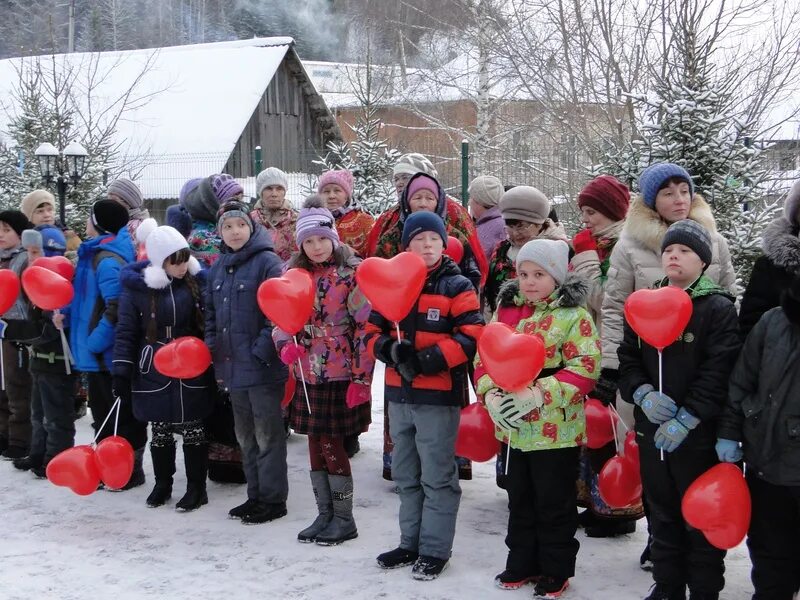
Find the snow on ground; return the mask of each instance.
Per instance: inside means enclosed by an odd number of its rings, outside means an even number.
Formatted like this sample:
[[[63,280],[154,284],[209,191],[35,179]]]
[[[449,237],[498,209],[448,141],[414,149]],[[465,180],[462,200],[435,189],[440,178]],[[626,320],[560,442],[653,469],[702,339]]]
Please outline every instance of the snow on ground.
[[[312,522],[316,512],[309,480],[305,437],[294,434],[289,438],[289,515],[270,524],[247,526],[227,518],[227,511],[245,499],[245,487],[209,483],[210,504],[193,513],[179,514],[169,506],[150,510],[144,503],[152,485],[151,464],[146,458],[147,485],[124,493],[101,491],[84,498],[13,468],[10,462],[0,463],[0,512],[4,521],[0,560],[0,596],[3,600],[112,598],[118,600],[149,598],[192,599],[248,598],[317,599],[323,598],[432,600],[461,598],[514,600],[532,597],[530,586],[518,591],[502,591],[493,586],[493,577],[504,568],[507,509],[505,492],[494,485],[494,463],[474,464],[474,480],[462,483],[463,493],[451,566],[435,582],[412,581],[409,568],[385,572],[375,565],[375,555],[398,546],[399,534],[397,519],[399,501],[390,484],[381,479],[382,401],[375,401],[371,430],[361,437],[362,450],[353,460],[358,538],[335,548],[297,543],[295,534]],[[651,584],[650,575],[638,568],[638,559],[646,538],[641,521],[637,533],[612,540],[586,538],[580,530],[577,573],[565,598],[569,600],[631,600],[643,598]],[[727,560],[727,586],[721,597],[728,600],[741,600],[751,595],[747,551],[743,544],[729,553]],[[88,443],[91,438],[89,417],[78,422],[77,443]],[[172,504],[182,495],[186,480],[179,465]],[[380,398],[380,377],[376,377],[372,397]]]

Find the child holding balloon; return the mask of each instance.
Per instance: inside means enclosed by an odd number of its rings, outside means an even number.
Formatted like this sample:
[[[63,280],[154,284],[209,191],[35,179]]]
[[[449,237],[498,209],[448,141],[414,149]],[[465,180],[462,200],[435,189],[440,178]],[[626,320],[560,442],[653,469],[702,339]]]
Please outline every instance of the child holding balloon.
[[[443,255],[448,239],[443,220],[433,212],[421,211],[409,214],[403,227],[402,246],[423,260],[414,259],[419,267],[421,294],[415,290],[409,300],[413,311],[395,324],[381,314],[380,297],[369,296],[373,304],[368,326],[368,346],[371,353],[387,365],[385,392],[389,413],[390,431],[394,444],[392,455],[392,475],[400,497],[400,520],[401,538],[399,547],[376,557],[380,568],[391,569],[413,564],[412,577],[419,580],[436,579],[447,565],[451,552],[461,494],[455,457],[455,443],[468,374],[467,363],[474,355],[483,320],[477,295],[469,279],[463,276],[453,260]],[[398,272],[397,297],[405,292],[401,278],[412,273]]]
[[[686,490],[695,479],[718,462],[714,449],[717,421],[728,395],[728,382],[740,348],[736,312],[732,297],[703,274],[712,260],[712,239],[707,229],[695,221],[686,219],[669,226],[662,243],[662,265],[667,277],[656,285],[668,302],[680,302],[673,289],[685,290],[691,300],[691,317],[684,329],[676,332],[677,340],[663,350],[661,360],[658,350],[639,337],[628,322],[625,327],[624,339],[618,350],[620,365],[620,389],[623,400],[633,403],[644,497],[648,507],[652,539],[651,555],[655,585],[647,599],[684,599],[687,585],[692,599],[716,599],[724,586],[724,551],[712,546],[699,530],[688,528],[681,513],[681,500]],[[678,311],[678,305],[663,305],[663,319],[653,324],[663,330]],[[635,301],[632,295],[626,307],[626,316],[635,318]],[[649,333],[639,328],[639,334],[649,338]]]
[[[161,347],[182,336],[203,337],[204,324],[202,291],[205,284],[205,273],[190,252],[186,239],[174,228],[167,226],[158,227],[154,219],[148,217],[136,229],[137,242],[144,245],[149,260],[137,262],[124,267],[120,276],[122,288],[119,304],[114,350],[113,367],[114,389],[122,394],[122,402],[131,402],[134,416],[140,421],[151,423],[150,451],[156,483],[146,502],[149,507],[160,507],[171,498],[176,454],[175,433],[182,436],[187,485],[186,494],[176,503],[176,510],[193,511],[208,502],[206,490],[207,460],[206,440],[202,419],[211,413],[213,380],[208,367],[200,376],[189,379],[180,379],[159,372],[154,363],[154,355]]]
[[[508,444],[506,487],[509,497],[509,518],[506,542],[509,549],[505,570],[494,578],[496,585],[503,589],[517,589],[529,582],[533,583],[536,598],[557,598],[565,591],[574,572],[579,543],[575,538],[577,526],[575,475],[578,467],[579,447],[585,440],[584,398],[593,388],[599,373],[600,354],[598,336],[590,314],[584,307],[589,289],[584,277],[568,273],[569,247],[564,241],[536,239],[522,245],[516,257],[517,279],[507,282],[500,290],[495,320],[510,326],[517,332],[539,338],[544,346],[543,369],[534,380],[520,390],[508,391],[496,382],[502,376],[484,366],[480,356],[476,358],[476,390],[496,425],[497,439]]]
[[[360,261],[350,247],[340,242],[332,214],[323,204],[321,196],[312,196],[306,200],[296,222],[296,241],[299,251],[292,256],[286,267],[308,270],[313,279],[314,305],[306,326],[295,337],[275,326],[273,336],[282,361],[295,370],[295,379],[305,378],[306,386],[296,385],[291,414],[291,426],[296,432],[307,435],[311,468],[310,475],[319,513],[312,524],[297,535],[300,542],[315,542],[319,545],[335,545],[358,536],[353,514],[353,479],[345,444],[345,437],[366,431],[371,421],[371,379],[374,362],[366,351],[365,326],[370,313],[370,305],[356,284],[355,271]]]

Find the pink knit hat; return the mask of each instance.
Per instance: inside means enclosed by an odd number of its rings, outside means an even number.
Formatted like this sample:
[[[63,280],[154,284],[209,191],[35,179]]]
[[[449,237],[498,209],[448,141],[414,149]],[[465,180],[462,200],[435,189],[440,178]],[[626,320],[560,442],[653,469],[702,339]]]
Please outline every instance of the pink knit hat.
[[[323,188],[329,184],[335,184],[340,186],[346,193],[348,198],[352,198],[354,183],[354,179],[350,170],[332,170],[324,173],[320,176],[317,189],[318,193],[322,193]]]
[[[438,200],[440,192],[439,186],[436,180],[424,174],[418,174],[408,185],[406,197],[409,201],[416,192],[424,189],[429,190]]]

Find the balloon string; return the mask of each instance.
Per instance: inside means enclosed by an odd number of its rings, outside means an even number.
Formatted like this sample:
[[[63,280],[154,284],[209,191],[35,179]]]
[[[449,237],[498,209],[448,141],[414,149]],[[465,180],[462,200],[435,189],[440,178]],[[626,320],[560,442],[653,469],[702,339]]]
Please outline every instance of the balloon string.
[[[662,350],[658,349],[659,366],[658,371],[659,380],[658,384],[658,389],[660,394],[662,393],[663,381],[663,357]],[[663,463],[664,459],[664,453],[663,449],[660,449],[660,459]]]
[[[624,421],[613,404],[609,404],[609,407],[617,417],[617,421],[620,426],[624,429],[626,433],[630,430],[628,426],[624,423]]]
[[[309,397],[307,391],[306,382],[303,371],[301,359],[298,355],[297,362],[298,364],[305,397],[308,411],[310,416],[312,414]],[[295,335],[293,335],[295,346],[299,346]]]
[[[510,460],[510,452],[511,448],[510,443],[511,434],[511,430],[509,428],[508,432],[508,436],[509,442],[506,446],[505,474],[507,477],[508,473]]]
[[[118,398],[117,407],[116,414],[115,412],[114,432],[114,436],[116,436],[117,435],[118,427],[119,416],[121,411],[121,398]]]
[[[117,397],[115,401],[107,415],[105,419],[98,430],[93,440],[92,444],[96,445],[97,440],[102,432],[112,413],[119,407],[121,402],[121,398]],[[115,435],[116,433],[116,425],[115,427]]]
[[[395,321],[396,330],[397,336],[397,340],[398,342],[402,339],[400,327],[399,329],[399,322],[397,321]]]
[[[617,430],[615,422],[616,420],[615,415],[616,411],[608,412],[611,422],[612,432],[615,445],[615,451],[618,456],[619,454],[619,441],[617,435]]]
[[[0,338],[0,390],[5,390],[5,381],[4,364],[3,347],[2,338]]]
[[[63,328],[59,328],[62,346],[62,352],[64,356],[65,367],[65,371],[67,375],[71,375],[71,364],[74,364],[74,358],[72,354]],[[55,309],[53,314],[60,314],[60,309]]]

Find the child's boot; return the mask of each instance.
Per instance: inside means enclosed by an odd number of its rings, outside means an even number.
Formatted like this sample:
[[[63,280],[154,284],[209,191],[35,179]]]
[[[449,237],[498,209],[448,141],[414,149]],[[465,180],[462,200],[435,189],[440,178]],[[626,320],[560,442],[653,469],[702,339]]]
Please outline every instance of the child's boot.
[[[298,540],[304,543],[308,543],[316,541],[317,536],[327,527],[333,517],[333,509],[331,491],[327,471],[321,470],[311,470],[310,475],[318,509],[318,515],[314,521],[310,526],[298,533]]]
[[[208,456],[206,444],[184,444],[183,448],[185,467],[187,478],[187,492],[176,505],[176,509],[183,512],[193,511],[208,503],[206,483],[208,464]]]
[[[152,507],[156,507],[164,505],[171,498],[173,483],[173,476],[175,472],[175,461],[176,449],[174,444],[167,446],[154,446],[151,444],[150,449],[155,479],[155,484],[153,489],[146,501],[147,506]]]
[[[353,507],[353,476],[332,475],[328,473],[328,479],[332,497],[333,517],[326,527],[316,536],[316,544],[321,545],[336,545],[348,540],[356,538],[358,534],[352,511]]]

